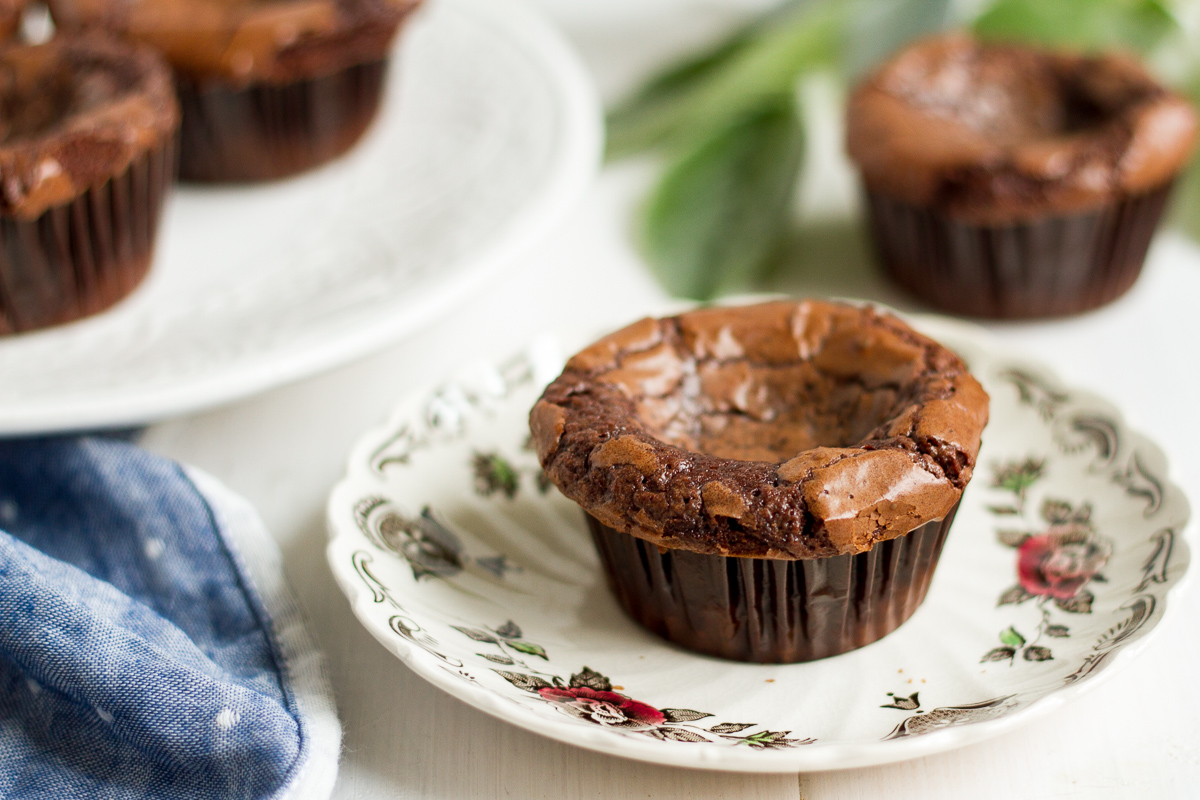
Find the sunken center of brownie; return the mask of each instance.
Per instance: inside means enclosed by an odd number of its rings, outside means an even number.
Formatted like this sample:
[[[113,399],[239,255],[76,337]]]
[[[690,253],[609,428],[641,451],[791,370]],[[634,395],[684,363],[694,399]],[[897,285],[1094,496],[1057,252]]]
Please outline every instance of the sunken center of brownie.
[[[702,309],[676,319],[647,343],[626,343],[612,365],[595,376],[603,383],[619,385],[632,402],[636,422],[651,436],[685,450],[726,459],[776,463],[817,447],[847,447],[861,442],[913,404],[929,366],[925,347],[917,341],[897,334],[890,326],[850,308],[831,312],[803,305],[798,313],[785,304],[767,313],[760,307],[749,313],[739,308]],[[588,361],[585,353],[575,363]]]
[[[887,81],[890,93],[926,114],[951,120],[972,130],[999,145],[1012,146],[1044,139],[1089,132],[1103,126],[1146,93],[1095,81],[1044,53],[1006,48],[977,48],[946,51],[931,49],[917,52]]]
[[[864,387],[859,381],[839,375],[831,375],[810,362],[779,365],[757,364],[743,357],[730,361],[685,359],[679,365],[686,374],[674,391],[664,396],[643,398],[637,405],[638,416],[648,432],[666,442],[691,451],[733,460],[779,462],[816,447],[848,447],[867,438],[874,429],[900,413],[912,402],[911,394],[891,385]]]

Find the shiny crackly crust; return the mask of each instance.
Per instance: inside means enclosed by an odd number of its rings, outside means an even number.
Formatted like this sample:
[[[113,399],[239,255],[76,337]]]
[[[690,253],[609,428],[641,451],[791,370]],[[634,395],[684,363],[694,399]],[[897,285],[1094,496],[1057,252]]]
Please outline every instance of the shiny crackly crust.
[[[138,157],[160,148],[174,136],[179,124],[179,109],[169,68],[154,51],[97,35],[61,35],[42,45],[13,44],[0,49],[0,103],[3,107],[3,139],[0,143],[0,213],[27,219],[35,218],[51,207],[65,203],[121,172]],[[68,84],[73,99],[65,110],[44,112],[56,117],[27,133],[14,133],[20,113],[31,114],[33,101],[62,90]]]
[[[1170,182],[1190,159],[1197,139],[1197,113],[1185,99],[1163,87],[1132,59],[1115,53],[1086,56],[1012,44],[981,42],[961,33],[927,39],[901,51],[855,89],[847,111],[847,147],[871,190],[917,205],[932,205],[977,223],[996,224],[1048,213],[1064,214],[1095,208],[1121,196],[1146,193]]]
[[[531,411],[530,424],[539,459],[549,478],[562,492],[603,523],[668,548],[733,556],[802,559],[861,552],[950,512],[970,478],[987,418],[988,397],[957,356],[888,315],[841,304],[807,301],[700,310],[661,320],[645,319],[602,339],[572,358]],[[639,414],[648,400],[668,396],[706,368],[740,362],[763,371],[800,364],[834,388],[859,386],[895,394],[895,413],[850,447],[814,447],[774,461],[721,458],[662,440]]]
[[[194,82],[216,81],[241,87],[252,83],[283,84],[332,74],[346,68],[387,58],[400,23],[420,4],[420,0],[48,0],[56,23],[66,29],[103,29],[158,48],[181,75]]]

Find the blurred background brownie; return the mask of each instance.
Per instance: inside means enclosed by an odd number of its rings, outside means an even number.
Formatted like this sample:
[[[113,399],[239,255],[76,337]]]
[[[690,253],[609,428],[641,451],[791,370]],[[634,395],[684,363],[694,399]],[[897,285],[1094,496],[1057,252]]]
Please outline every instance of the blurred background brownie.
[[[847,305],[808,301],[703,309],[662,320],[645,319],[611,335],[574,356],[531,411],[533,441],[548,479],[585,511],[611,586],[626,611],[642,625],[689,650],[757,663],[805,661],[845,652],[877,640],[901,624],[922,602],[963,489],[970,479],[987,417],[988,397],[957,356],[891,316]]]
[[[107,308],[136,288],[150,265],[163,200],[174,174],[175,137],[180,119],[169,68],[153,50],[98,36],[63,36],[41,46],[9,45],[0,54],[0,333],[15,333],[69,321]]]
[[[50,3],[55,22],[63,29],[103,28],[161,50],[175,69],[183,115],[180,174],[183,180],[223,182],[267,180],[287,176],[324,163],[349,150],[361,137],[377,113],[395,33],[420,0],[56,0]]]
[[[27,3],[26,0],[0,0],[0,39],[7,39],[13,36],[19,29],[23,12]]]
[[[848,147],[863,176],[875,246],[886,271],[903,286],[941,310],[991,318],[1045,317],[1075,313],[1103,305],[1125,292],[1136,279],[1173,182],[1193,153],[1197,126],[1195,112],[1185,100],[1163,88],[1129,57],[1108,54],[1085,56],[999,43],[982,43],[964,34],[928,39],[901,52],[855,90],[848,111]]]

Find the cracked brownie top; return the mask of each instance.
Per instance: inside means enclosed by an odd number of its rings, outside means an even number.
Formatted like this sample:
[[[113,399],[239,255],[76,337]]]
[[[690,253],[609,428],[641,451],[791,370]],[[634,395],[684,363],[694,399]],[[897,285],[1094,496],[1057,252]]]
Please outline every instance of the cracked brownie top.
[[[179,122],[179,111],[170,71],[159,55],[147,48],[134,46],[99,35],[61,35],[40,45],[10,44],[0,48],[0,214],[34,220],[50,208],[68,202],[125,170],[136,158],[161,147],[175,136]]]
[[[1197,138],[1197,113],[1183,97],[1166,89],[1133,60],[1120,54],[1083,55],[1011,44],[981,41],[959,33],[924,39],[895,56],[855,90],[848,106],[847,147],[872,189],[917,205],[932,205],[979,224],[1002,224],[1047,213],[1064,214],[1096,208],[1116,197],[1153,191],[1172,180],[1189,160]]]
[[[802,559],[861,552],[951,511],[970,478],[987,418],[988,397],[958,356],[888,314],[844,304],[806,301],[701,309],[662,320],[644,319],[604,338],[574,356],[531,411],[530,424],[541,464],[556,487],[603,523],[665,547],[732,556]]]
[[[419,0],[49,0],[54,21],[62,30],[101,29],[152,46],[162,52],[180,75],[194,82],[212,82],[243,86],[255,83],[283,84],[328,75],[353,65],[384,59],[391,51],[393,38],[402,22],[419,4]]]

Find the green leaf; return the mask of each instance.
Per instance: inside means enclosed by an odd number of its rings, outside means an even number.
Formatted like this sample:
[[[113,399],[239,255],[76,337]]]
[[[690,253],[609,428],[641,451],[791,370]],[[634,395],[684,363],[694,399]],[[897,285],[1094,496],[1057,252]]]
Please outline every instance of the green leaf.
[[[515,497],[519,489],[520,476],[511,464],[497,453],[486,453],[476,452],[471,459],[477,493],[487,497],[499,491],[511,500]]]
[[[1041,477],[1044,471],[1044,460],[1029,458],[1021,462],[1009,462],[998,466],[994,475],[992,485],[996,488],[1004,489],[1020,496]]]
[[[999,635],[1000,641],[1007,646],[1015,648],[1020,648],[1025,644],[1026,640],[1014,627],[1011,626]]]
[[[496,673],[515,686],[521,689],[535,694],[540,688],[550,688],[551,684],[538,676],[499,670],[492,670]]]
[[[1164,3],[1156,0],[997,0],[974,24],[975,31],[984,37],[1025,41],[1056,46],[1066,46],[1088,50],[1123,47],[1145,53],[1152,49],[1167,36],[1177,30],[1178,24]]]
[[[754,749],[787,749],[799,744],[809,744],[813,740],[802,740],[786,738],[790,731],[761,731],[746,737],[723,736],[723,738],[736,740],[737,744],[745,744]]]
[[[509,647],[522,653],[539,657],[545,660],[549,659],[543,647],[534,643],[520,640],[511,640],[504,643]]]
[[[1037,662],[1053,660],[1051,650],[1045,647],[1037,646],[1031,646],[1024,651],[1023,656],[1026,661]]]
[[[1070,613],[1083,614],[1090,614],[1092,611],[1092,606],[1094,599],[1094,595],[1086,589],[1080,589],[1073,597],[1066,599],[1056,598],[1054,602],[1062,610]]]
[[[1001,529],[996,532],[998,542],[1006,546],[1013,548],[1019,548],[1025,541],[1029,539],[1031,534],[1027,531],[1010,529]]]
[[[708,742],[709,740],[698,734],[683,729],[671,728],[665,726],[661,726],[656,729],[646,732],[655,738],[662,740],[692,743],[697,743]]]
[[[666,708],[661,710],[667,722],[672,722],[676,723],[685,722],[690,722],[705,718],[712,716],[712,714],[688,709],[682,709]]]
[[[710,50],[683,60],[654,77],[633,95],[616,106],[607,116],[606,156],[610,159],[617,159],[658,146],[678,132],[681,120],[686,114],[697,93],[712,76],[753,39],[760,27],[757,21],[742,28]]]
[[[681,122],[681,130],[685,135],[693,129],[719,127],[726,121],[740,118],[760,107],[765,99],[789,98],[794,96],[799,76],[823,68],[837,68],[845,50],[846,31],[851,3],[835,2],[804,2],[795,4],[798,13],[792,13],[775,24],[769,25],[716,75],[697,96]]]
[[[612,691],[612,684],[609,678],[598,672],[586,666],[580,672],[571,675],[569,684],[570,688],[579,688],[584,687],[599,691]]]
[[[451,626],[456,630],[473,640],[485,643],[498,644],[499,640],[494,636],[484,631],[465,627],[455,626]]]
[[[522,632],[519,626],[512,620],[508,620],[501,626],[493,631],[498,635],[506,639],[515,639],[522,637]]]
[[[707,52],[689,59],[657,76],[609,115],[608,151],[611,158],[665,145],[673,149],[685,148],[698,136],[702,138],[759,107],[767,97],[776,99],[793,95],[798,76],[818,68],[835,66],[843,54],[848,4],[839,2],[794,1],[744,28]]]
[[[505,665],[514,665],[515,663],[513,659],[507,656],[501,655],[481,653],[475,654],[494,663]]]
[[[1032,597],[1019,583],[1011,587],[1003,593],[998,601],[998,606],[1013,604],[1018,604]]]
[[[1004,661],[1011,661],[1015,655],[1016,651],[1014,647],[998,647],[990,651],[981,659],[981,663]]]
[[[903,710],[915,710],[920,707],[919,692],[915,692],[907,697],[901,697],[889,692],[893,702],[879,706],[882,708],[891,708]]]
[[[663,284],[673,295],[706,300],[722,293],[746,289],[764,274],[768,260],[786,236],[792,198],[803,155],[803,131],[791,97],[764,106],[726,126],[671,165],[650,200],[646,212],[643,239],[652,266]]]
[[[483,569],[500,579],[504,579],[508,572],[522,572],[521,567],[509,564],[506,556],[502,555],[496,556],[479,557],[475,559],[476,564]]]
[[[1073,508],[1071,503],[1064,500],[1047,498],[1043,502],[1040,511],[1042,518],[1050,524],[1060,524],[1072,520]]]

